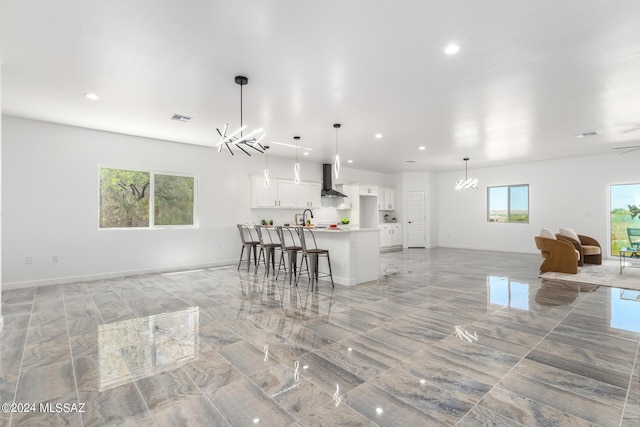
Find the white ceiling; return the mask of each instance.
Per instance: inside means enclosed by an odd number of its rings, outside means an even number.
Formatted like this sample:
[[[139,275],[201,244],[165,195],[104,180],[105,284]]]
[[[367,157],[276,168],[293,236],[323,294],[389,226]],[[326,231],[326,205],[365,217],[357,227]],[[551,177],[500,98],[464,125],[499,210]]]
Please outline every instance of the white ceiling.
[[[343,124],[338,134],[340,158],[354,160],[353,167],[379,171],[464,169],[463,156],[471,157],[468,168],[593,153],[617,154],[610,148],[640,144],[640,0],[547,0],[525,1],[501,0],[395,0],[274,0],[266,1],[162,0],[110,1],[88,0],[1,0],[2,109],[5,114],[174,141],[214,146],[219,140],[216,130],[228,122],[231,130],[240,126],[240,90],[233,77],[241,73],[250,79],[244,90],[244,122],[250,128],[265,127],[268,141],[292,143],[294,135],[301,135],[302,145],[313,149],[309,161],[332,161],[336,136],[333,123]],[[272,145],[271,155],[294,156],[294,149]],[[453,41],[462,47],[456,56],[446,56],[442,49]],[[169,120],[173,112],[195,117],[189,124]],[[599,136],[577,139],[574,134],[596,130]],[[93,102],[82,96],[95,91],[102,99]]]

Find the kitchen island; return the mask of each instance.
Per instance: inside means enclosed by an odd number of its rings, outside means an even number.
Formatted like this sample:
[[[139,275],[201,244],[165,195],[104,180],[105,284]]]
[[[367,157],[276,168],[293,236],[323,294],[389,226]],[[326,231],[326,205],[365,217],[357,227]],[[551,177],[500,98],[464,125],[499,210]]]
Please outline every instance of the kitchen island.
[[[349,286],[371,281],[378,280],[380,259],[379,248],[379,230],[375,228],[313,228],[312,231],[317,243],[317,248],[328,249],[330,253],[331,263],[334,283]],[[326,263],[321,260],[320,265],[320,271],[328,271]],[[311,247],[311,242],[307,242],[307,246]]]

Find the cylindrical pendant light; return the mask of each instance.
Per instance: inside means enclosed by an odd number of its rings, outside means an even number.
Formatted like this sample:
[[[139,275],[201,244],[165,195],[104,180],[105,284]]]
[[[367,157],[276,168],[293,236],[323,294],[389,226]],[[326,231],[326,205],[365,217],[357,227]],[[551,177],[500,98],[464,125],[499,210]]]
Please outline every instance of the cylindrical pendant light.
[[[269,148],[269,146],[264,146],[265,160],[264,180],[264,186],[265,188],[269,188],[269,180],[268,161],[268,156],[267,151]]]
[[[338,179],[339,177],[340,164],[338,146],[338,131],[341,127],[341,125],[339,124],[334,124],[333,126],[336,130],[336,146],[335,153],[336,151],[335,157],[334,168],[335,178]]]
[[[298,149],[299,151],[298,143],[300,139],[300,136],[294,136],[296,153],[296,161],[294,167],[294,180],[295,184],[299,184],[300,182],[300,166],[298,160]]]

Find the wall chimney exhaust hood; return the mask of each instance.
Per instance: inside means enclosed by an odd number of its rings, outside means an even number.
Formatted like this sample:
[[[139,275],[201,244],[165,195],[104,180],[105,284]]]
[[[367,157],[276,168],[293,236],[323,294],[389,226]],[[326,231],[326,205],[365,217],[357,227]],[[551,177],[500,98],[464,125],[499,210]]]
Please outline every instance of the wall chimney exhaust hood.
[[[326,197],[347,197],[347,196],[337,191],[332,188],[332,164],[323,164],[323,180],[322,187],[321,196]]]

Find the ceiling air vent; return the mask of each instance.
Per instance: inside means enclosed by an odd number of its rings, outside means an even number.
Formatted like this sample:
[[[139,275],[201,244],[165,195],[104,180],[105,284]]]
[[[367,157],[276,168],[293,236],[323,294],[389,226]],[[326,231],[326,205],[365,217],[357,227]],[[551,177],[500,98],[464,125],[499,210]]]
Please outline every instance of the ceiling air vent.
[[[174,120],[184,122],[188,122],[192,120],[192,117],[174,113],[172,117],[171,116],[171,120]]]
[[[576,135],[577,138],[583,138],[593,136],[599,135],[597,131],[589,131],[591,132],[587,132],[579,134]]]

